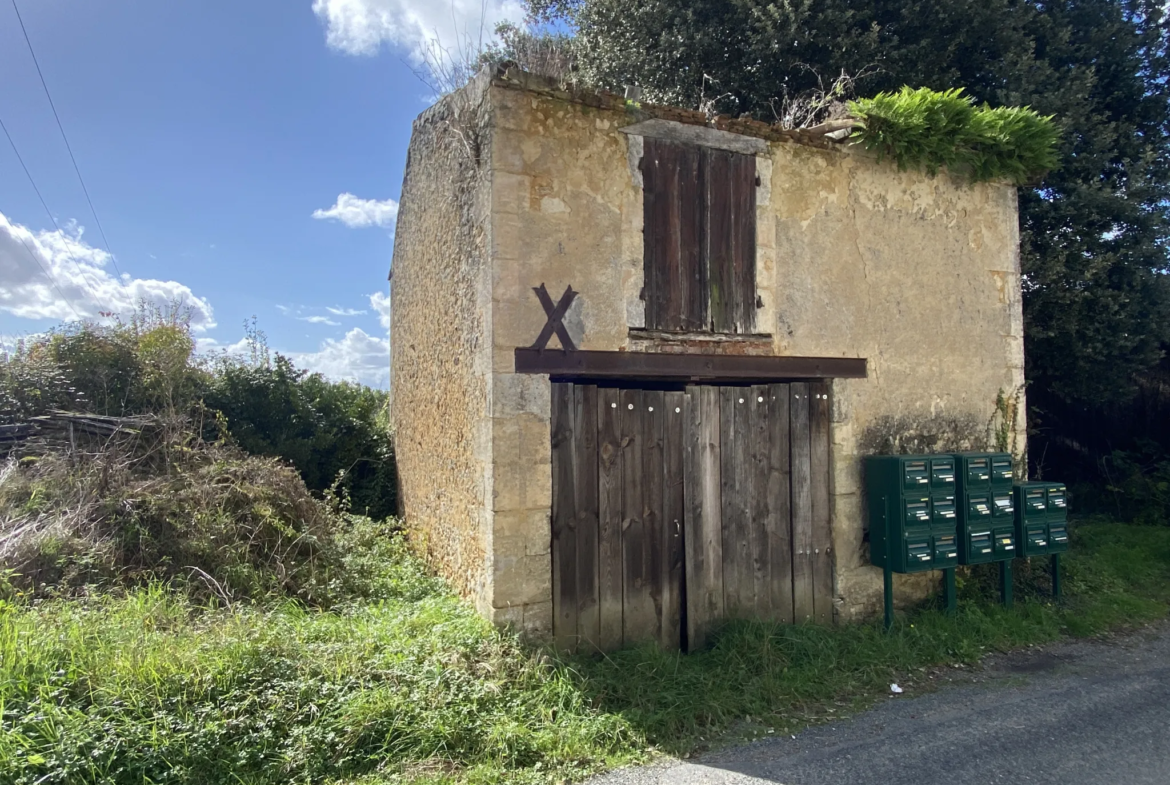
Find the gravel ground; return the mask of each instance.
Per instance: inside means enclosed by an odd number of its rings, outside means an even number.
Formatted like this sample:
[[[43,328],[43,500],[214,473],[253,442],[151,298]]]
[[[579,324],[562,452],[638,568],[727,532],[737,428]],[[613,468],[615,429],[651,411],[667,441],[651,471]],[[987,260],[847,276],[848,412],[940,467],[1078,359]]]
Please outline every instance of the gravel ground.
[[[1071,642],[991,658],[975,673],[952,677],[952,684],[916,697],[914,688],[874,709],[839,723],[810,729],[794,737],[774,738],[684,761],[664,761],[651,766],[621,770],[589,780],[589,785],[821,785],[896,785],[1016,783],[1170,785],[1170,627],[1160,626],[1128,637],[1104,642]]]

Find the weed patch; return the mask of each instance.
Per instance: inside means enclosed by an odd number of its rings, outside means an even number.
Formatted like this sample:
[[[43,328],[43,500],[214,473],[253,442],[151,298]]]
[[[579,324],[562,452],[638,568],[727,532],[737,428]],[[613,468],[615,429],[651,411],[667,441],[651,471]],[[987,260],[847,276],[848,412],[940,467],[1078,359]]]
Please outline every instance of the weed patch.
[[[0,606],[0,785],[187,783],[268,785],[278,783],[536,783],[575,779],[601,768],[642,760],[656,751],[685,755],[713,744],[796,729],[862,708],[885,695],[891,681],[912,685],[922,669],[949,663],[974,663],[990,652],[1054,640],[1066,634],[1090,635],[1164,618],[1170,605],[1170,529],[1095,522],[1074,527],[1074,548],[1066,561],[1066,603],[1049,602],[1044,565],[1019,563],[1016,608],[1008,611],[995,604],[994,580],[975,570],[962,581],[960,611],[952,617],[930,606],[902,615],[888,636],[877,623],[830,628],[743,623],[726,626],[707,651],[685,656],[643,646],[604,656],[562,658],[494,629],[425,572],[388,525],[354,524],[339,539],[348,598],[323,611],[288,601],[210,609],[158,583],[125,593],[33,602],[19,597]]]

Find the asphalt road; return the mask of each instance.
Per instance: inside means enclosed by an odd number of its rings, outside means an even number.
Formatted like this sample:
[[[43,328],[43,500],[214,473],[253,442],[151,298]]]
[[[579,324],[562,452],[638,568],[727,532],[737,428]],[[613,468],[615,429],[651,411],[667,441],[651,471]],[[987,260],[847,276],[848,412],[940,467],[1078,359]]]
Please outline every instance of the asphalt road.
[[[975,675],[926,695],[892,697],[875,709],[838,724],[813,728],[792,738],[771,739],[686,761],[670,761],[647,767],[617,771],[589,781],[589,785],[879,785],[987,785],[991,783],[1037,783],[1059,785],[1170,785],[1170,628],[1164,627],[1119,641],[1066,644],[993,658]]]

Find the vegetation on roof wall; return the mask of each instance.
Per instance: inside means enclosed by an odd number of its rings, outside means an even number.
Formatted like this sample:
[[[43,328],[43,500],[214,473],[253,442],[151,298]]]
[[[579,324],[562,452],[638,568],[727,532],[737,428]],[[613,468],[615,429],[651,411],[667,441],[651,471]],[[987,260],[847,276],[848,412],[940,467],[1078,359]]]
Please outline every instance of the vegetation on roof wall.
[[[1142,456],[1135,470],[1156,483],[1155,466],[1170,466],[1170,151],[1170,29],[1165,0],[819,0],[814,3],[761,0],[527,0],[534,18],[556,30],[573,30],[574,78],[609,90],[637,84],[645,101],[699,108],[710,102],[718,113],[772,122],[785,120],[790,102],[825,87],[841,72],[856,76],[854,95],[897,95],[903,84],[943,91],[959,86],[982,107],[1030,107],[1061,130],[1056,152],[1059,164],[1020,190],[1020,259],[1023,276],[1029,448],[1033,471],[1051,477],[1114,485],[1115,473],[1103,470],[1115,449]],[[1044,154],[1044,128],[1020,133],[1018,160],[977,160],[976,165],[1019,171]],[[866,133],[876,138],[873,119],[897,120],[909,110],[887,96],[884,107],[858,102],[869,118]],[[930,161],[931,150],[886,148],[886,153],[907,163]],[[993,121],[990,134],[1035,120],[1010,114],[980,118]]]
[[[900,168],[924,168],[933,175],[942,167],[975,181],[1008,180],[1019,185],[1036,180],[1058,165],[1059,130],[1051,117],[1043,117],[1029,108],[980,106],[959,88],[942,91],[904,87],[896,92],[885,92],[849,103],[851,114],[861,122],[851,137],[882,157],[894,158]]]

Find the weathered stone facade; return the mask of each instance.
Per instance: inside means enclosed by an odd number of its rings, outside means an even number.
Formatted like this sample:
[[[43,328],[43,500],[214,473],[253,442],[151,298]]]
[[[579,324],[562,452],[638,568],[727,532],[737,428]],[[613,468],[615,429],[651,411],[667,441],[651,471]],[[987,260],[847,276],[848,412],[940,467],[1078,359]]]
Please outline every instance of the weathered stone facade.
[[[1023,386],[1023,346],[1016,192],[1005,184],[967,184],[946,176],[902,171],[857,149],[741,121],[723,122],[715,132],[697,112],[632,106],[611,95],[565,93],[524,74],[484,75],[416,120],[397,231],[392,288],[392,407],[405,516],[435,564],[492,619],[542,633],[551,627],[549,377],[515,374],[514,350],[531,344],[546,320],[531,288],[545,283],[555,300],[569,284],[580,294],[564,322],[580,349],[607,351],[695,351],[868,359],[868,379],[833,382],[832,509],[838,618],[848,620],[876,613],[881,605],[881,572],[868,565],[861,491],[861,456],[889,439],[888,428],[946,434],[937,447],[953,449],[985,447],[998,393],[1012,394]],[[644,333],[641,157],[644,134],[677,133],[680,122],[701,144],[753,150],[757,158],[757,325],[764,338],[672,340]],[[929,587],[929,576],[900,580],[900,598],[919,598]],[[1023,417],[1014,424],[1022,445]]]

